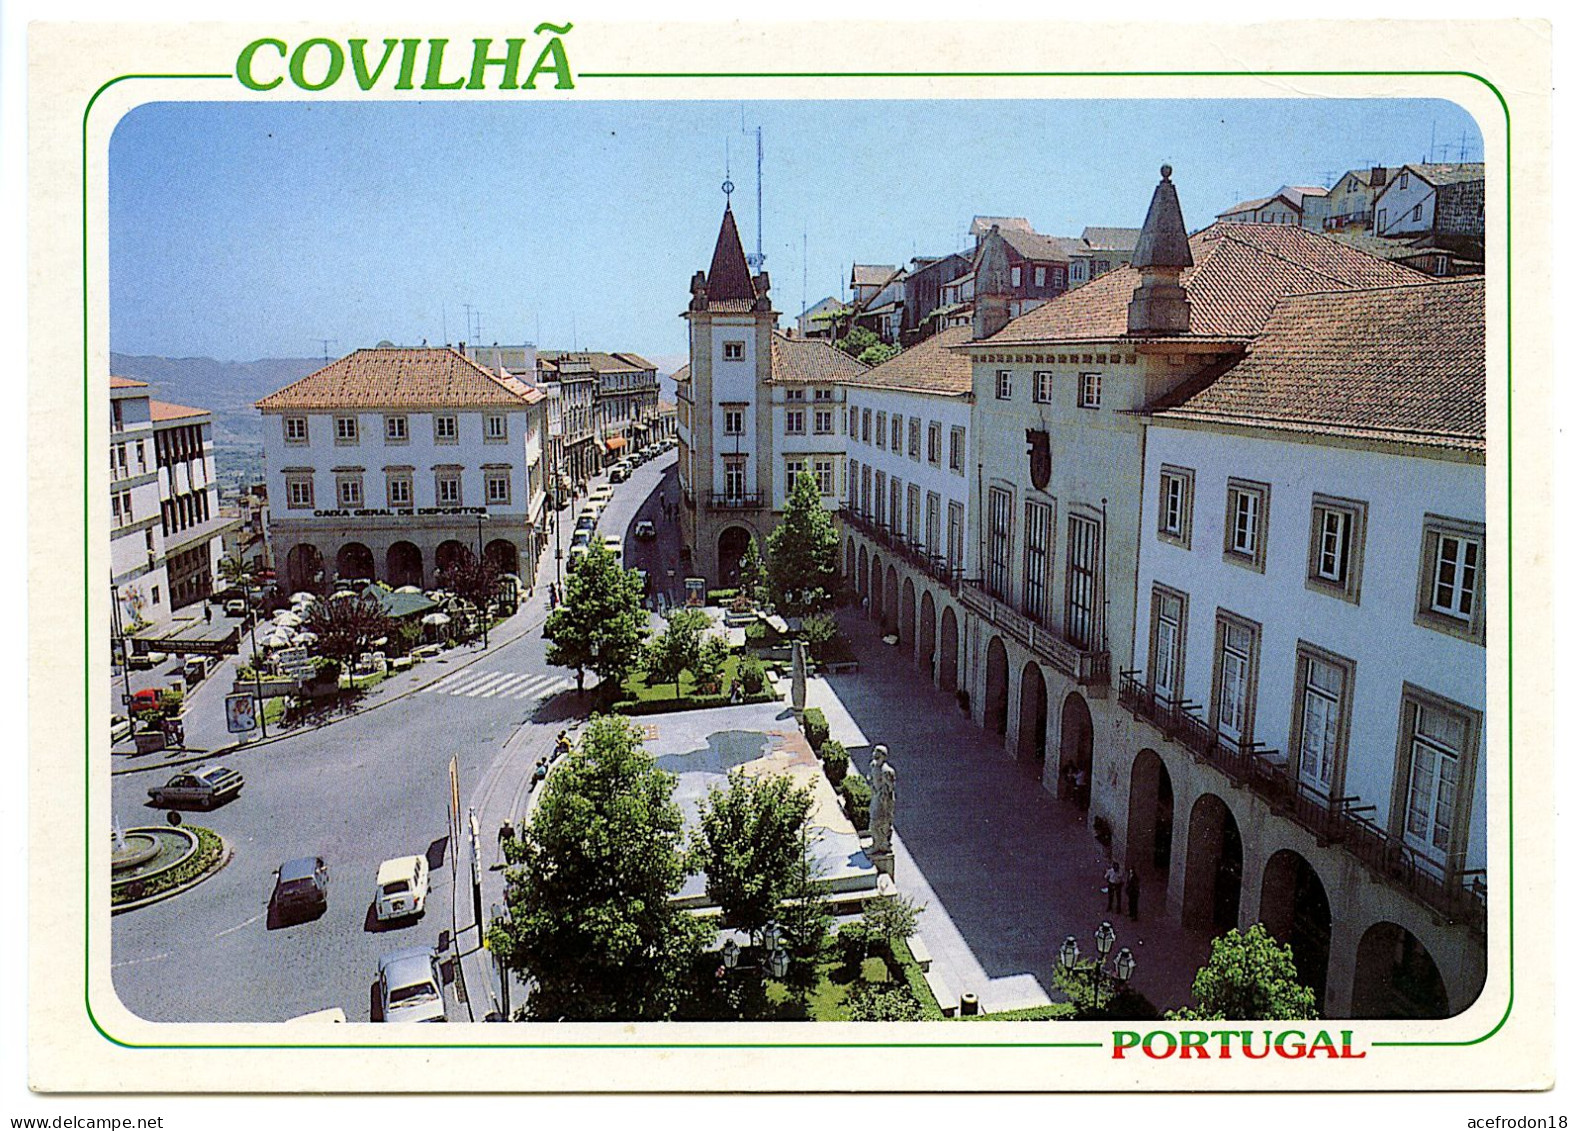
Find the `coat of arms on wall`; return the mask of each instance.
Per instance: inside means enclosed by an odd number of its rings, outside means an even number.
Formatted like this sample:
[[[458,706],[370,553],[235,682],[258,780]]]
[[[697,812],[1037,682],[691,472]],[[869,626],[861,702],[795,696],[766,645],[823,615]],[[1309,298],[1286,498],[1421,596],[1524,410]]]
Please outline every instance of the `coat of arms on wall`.
[[[1030,465],[1030,476],[1033,484],[1037,490],[1045,490],[1050,479],[1051,465],[1050,436],[1046,430],[1026,429],[1026,435]]]

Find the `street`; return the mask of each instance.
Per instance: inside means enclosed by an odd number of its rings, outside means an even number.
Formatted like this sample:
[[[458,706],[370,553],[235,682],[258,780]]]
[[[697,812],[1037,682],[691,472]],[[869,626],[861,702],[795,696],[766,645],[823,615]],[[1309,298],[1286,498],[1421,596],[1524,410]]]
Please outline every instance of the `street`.
[[[463,807],[476,808],[482,831],[484,868],[496,862],[499,821],[517,815],[536,758],[548,752],[556,732],[578,716],[573,672],[547,667],[541,631],[554,566],[550,541],[534,598],[494,633],[500,643],[485,653],[459,648],[414,674],[425,686],[382,698],[374,708],[313,731],[214,758],[246,775],[241,796],[210,813],[187,814],[188,821],[212,828],[228,841],[235,855],[222,871],[181,895],[112,918],[112,963],[115,988],[129,1010],[154,1021],[275,1021],[338,1005],[352,1022],[371,1019],[378,957],[412,945],[434,945],[458,927],[447,954],[476,950],[478,938],[471,909],[469,843],[448,844],[448,762],[457,758]],[[639,467],[615,492],[599,530],[624,535],[632,567],[678,566],[677,533],[659,518],[656,494],[663,483],[673,499],[673,452]],[[274,870],[287,859],[321,854],[330,870],[328,909],[320,918],[271,928],[267,914]],[[376,869],[383,859],[425,852],[433,872],[426,914],[418,921],[384,926],[371,915]],[[123,827],[163,822],[165,813],[146,804],[148,787],[167,780],[168,765],[113,777],[112,808]],[[489,1009],[484,987],[473,986],[470,1007],[448,996],[451,1021],[480,1020]],[[631,528],[638,518],[653,518],[661,536],[651,544],[635,541]],[[217,713],[224,697],[209,691],[193,709]],[[499,898],[501,873],[488,873],[485,906]],[[187,728],[215,734],[214,720],[205,718]]]

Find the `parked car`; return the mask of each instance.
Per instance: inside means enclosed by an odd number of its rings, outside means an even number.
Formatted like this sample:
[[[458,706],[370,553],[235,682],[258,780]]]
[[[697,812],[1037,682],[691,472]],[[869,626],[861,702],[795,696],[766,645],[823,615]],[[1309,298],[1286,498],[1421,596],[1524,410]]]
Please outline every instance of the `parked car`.
[[[621,483],[626,481],[630,478],[631,472],[631,465],[622,462],[614,467],[610,473],[610,483]]]
[[[226,615],[237,616],[245,616],[248,608],[246,600],[241,598],[236,598],[225,601],[223,608]]]
[[[578,529],[572,537],[571,546],[572,550],[577,547],[585,549],[589,546],[592,533],[591,529]]]
[[[594,529],[600,515],[600,509],[597,505],[589,503],[582,506],[577,513],[577,529]]]
[[[322,857],[303,857],[287,861],[276,871],[271,903],[274,910],[281,914],[296,912],[311,914],[323,912],[327,909],[328,869]]]
[[[381,957],[378,964],[378,994],[382,1021],[392,1023],[425,1022],[447,1022],[442,976],[435,950],[429,947],[417,947],[392,952]]]
[[[377,889],[375,900],[376,918],[381,921],[421,916],[425,909],[425,901],[429,888],[429,873],[426,858],[420,854],[386,860],[379,866],[376,879]]]
[[[604,508],[613,496],[612,488],[606,484],[593,488],[589,493],[588,498],[590,502],[600,508]]]
[[[212,808],[239,794],[245,780],[240,772],[218,765],[209,766],[205,765],[188,772],[177,773],[163,785],[149,788],[148,793],[153,804],[165,808]]]
[[[635,524],[634,531],[634,535],[637,539],[644,540],[650,540],[656,538],[656,532],[654,523],[650,520],[640,520]]]
[[[617,563],[623,564],[623,539],[616,535],[610,534],[603,537],[603,545],[614,558]]]
[[[571,547],[566,556],[566,560],[567,568],[573,568],[578,562],[586,557],[588,553],[588,549],[586,544],[578,544]]]

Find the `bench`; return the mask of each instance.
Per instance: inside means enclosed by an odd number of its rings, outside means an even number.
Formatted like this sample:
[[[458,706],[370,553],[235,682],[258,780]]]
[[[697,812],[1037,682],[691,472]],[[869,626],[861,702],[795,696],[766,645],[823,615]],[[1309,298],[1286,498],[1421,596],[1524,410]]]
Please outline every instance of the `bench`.
[[[953,1017],[958,1015],[959,1005],[959,997],[951,988],[940,972],[935,970],[927,970],[924,974],[926,982],[945,1017]]]
[[[932,957],[923,940],[917,935],[908,939],[908,945],[912,956],[923,972],[929,972],[932,964]]]

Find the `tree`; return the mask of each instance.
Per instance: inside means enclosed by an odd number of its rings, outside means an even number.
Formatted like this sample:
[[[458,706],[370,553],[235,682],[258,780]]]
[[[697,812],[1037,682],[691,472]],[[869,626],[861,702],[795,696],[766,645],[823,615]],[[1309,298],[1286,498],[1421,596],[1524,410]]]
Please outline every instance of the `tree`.
[[[792,779],[781,775],[752,776],[735,769],[729,776],[727,787],[713,787],[703,803],[699,830],[693,846],[707,878],[706,893],[722,910],[726,922],[738,929],[755,933],[779,916],[780,904],[786,899],[807,854],[802,832],[813,805],[810,787],[798,787]]]
[[[726,639],[716,635],[709,635],[701,640],[697,657],[692,669],[696,678],[698,690],[709,689],[710,693],[715,693],[720,689],[723,675],[731,649]]]
[[[1258,922],[1246,934],[1234,929],[1213,941],[1210,961],[1198,971],[1192,987],[1197,1006],[1169,1012],[1169,1020],[1305,1020],[1319,1017],[1314,991],[1300,982],[1291,947],[1278,941]]]
[[[665,630],[649,641],[645,649],[644,660],[648,685],[671,681],[675,687],[675,697],[679,698],[681,677],[685,670],[695,670],[699,663],[701,646],[701,634],[711,623],[706,613],[698,609],[677,609],[669,614]]]
[[[332,598],[314,603],[306,615],[303,628],[317,636],[316,650],[321,655],[348,665],[370,648],[374,640],[387,636],[393,631],[393,622],[376,599],[367,595]]]
[[[763,603],[769,599],[767,566],[761,554],[756,537],[751,536],[739,568],[739,587],[740,593],[755,603]]]
[[[710,931],[698,919],[670,903],[689,871],[682,813],[672,797],[677,779],[657,768],[635,724],[619,716],[593,716],[577,746],[543,787],[543,796],[516,842],[506,842],[508,918],[494,919],[488,930],[489,949],[507,966],[530,978],[533,986],[523,1013],[533,1020],[663,1020],[671,1017],[683,998],[690,974]]]
[[[244,592],[251,587],[256,574],[254,566],[237,557],[227,556],[220,559],[216,568],[220,578],[230,587],[240,587]]]
[[[500,572],[495,563],[485,557],[479,559],[467,551],[446,570],[446,581],[450,589],[459,597],[485,613],[487,604],[493,599],[497,591]]]
[[[642,583],[635,571],[623,569],[600,541],[594,539],[585,557],[571,567],[565,576],[563,601],[547,618],[543,634],[550,643],[546,656],[548,664],[576,670],[578,691],[584,691],[584,670],[591,669],[601,680],[619,682],[636,666],[647,631],[647,615],[642,606]]]
[[[925,905],[917,903],[908,897],[897,894],[889,898],[872,901],[868,903],[861,917],[861,923],[870,938],[885,941],[891,946],[898,941],[909,939],[917,931],[919,915],[925,910]]]
[[[782,520],[768,536],[768,571],[773,600],[781,611],[788,615],[799,616],[820,611],[829,604],[838,584],[838,535],[830,515],[823,506],[816,480],[808,473],[800,473],[793,485]]]

